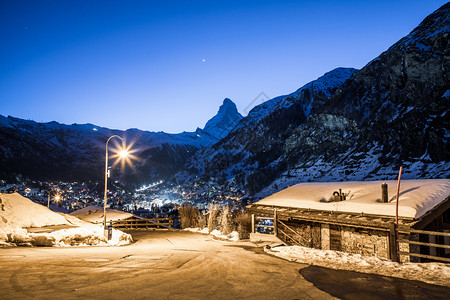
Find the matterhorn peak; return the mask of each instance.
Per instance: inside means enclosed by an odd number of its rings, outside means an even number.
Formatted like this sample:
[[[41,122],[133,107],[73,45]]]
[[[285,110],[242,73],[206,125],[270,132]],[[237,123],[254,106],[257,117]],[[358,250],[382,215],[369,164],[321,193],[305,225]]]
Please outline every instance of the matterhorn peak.
[[[221,105],[217,114],[207,122],[203,130],[220,140],[226,136],[237,124],[242,118],[242,115],[238,111],[236,106],[234,102],[228,98],[225,98],[222,105]]]

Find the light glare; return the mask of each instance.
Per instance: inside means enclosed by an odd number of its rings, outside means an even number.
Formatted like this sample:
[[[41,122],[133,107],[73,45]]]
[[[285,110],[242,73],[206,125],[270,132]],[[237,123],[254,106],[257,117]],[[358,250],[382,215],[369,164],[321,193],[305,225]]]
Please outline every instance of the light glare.
[[[117,158],[117,160],[113,163],[113,167],[120,163],[122,168],[124,168],[126,164],[127,165],[133,167],[132,159],[133,160],[138,160],[138,158],[133,154],[139,150],[135,149],[132,149],[133,145],[134,145],[134,141],[133,140],[130,144],[126,145],[124,143],[120,146],[114,149],[113,151],[116,152],[112,156],[112,158]]]
[[[125,149],[124,149],[120,151],[119,152],[118,154],[120,158],[124,158],[128,156],[129,154],[127,150]]]

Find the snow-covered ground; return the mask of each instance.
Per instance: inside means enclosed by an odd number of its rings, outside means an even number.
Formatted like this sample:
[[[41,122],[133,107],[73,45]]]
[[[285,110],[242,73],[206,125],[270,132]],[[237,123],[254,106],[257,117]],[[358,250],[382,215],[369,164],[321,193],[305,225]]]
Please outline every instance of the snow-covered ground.
[[[208,228],[200,229],[202,228],[187,228],[183,230],[194,232],[205,234],[209,234],[214,236],[220,239],[225,240],[232,241],[234,242],[239,241],[239,235],[237,231],[233,231],[229,234],[225,235],[220,232],[220,231],[216,229],[211,232],[209,232]]]
[[[375,274],[425,282],[450,287],[450,264],[438,263],[398,263],[387,260],[374,257],[329,250],[321,250],[298,246],[277,246],[273,247],[265,247],[265,252],[290,261],[315,265],[335,269],[346,270],[372,274]],[[224,236],[218,229],[209,233],[208,228],[186,228],[185,231],[195,232],[205,234],[210,234],[222,240],[239,241],[239,236],[236,231]]]
[[[269,249],[265,248],[265,252],[290,261],[310,264],[334,269],[338,269],[368,273],[420,281],[450,287],[450,264],[438,263],[396,263],[391,261],[368,256],[364,256],[357,254],[352,254],[330,250],[322,250],[314,249],[298,246],[277,246]]]
[[[99,245],[122,245],[131,243],[132,239],[130,235],[114,229],[112,231],[112,239],[108,241],[104,236],[103,226],[95,225],[81,220],[73,216],[54,212],[44,206],[35,203],[17,193],[12,194],[0,194],[0,246],[76,246]],[[26,228],[47,228],[49,232],[33,233],[28,231]],[[65,227],[66,228],[52,231],[51,226]]]

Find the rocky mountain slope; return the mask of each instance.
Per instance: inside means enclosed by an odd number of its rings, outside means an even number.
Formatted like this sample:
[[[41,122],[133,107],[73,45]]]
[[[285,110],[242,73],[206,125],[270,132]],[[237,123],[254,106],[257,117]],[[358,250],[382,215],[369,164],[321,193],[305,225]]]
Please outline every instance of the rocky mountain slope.
[[[188,171],[178,174],[177,179],[198,178],[205,180],[214,180],[243,188],[252,195],[263,196],[292,184],[304,181],[326,181],[388,179],[396,178],[400,164],[405,168],[404,178],[441,178],[450,176],[449,127],[450,88],[448,75],[449,65],[450,4],[446,4],[428,17],[407,36],[395,44],[359,71],[352,69],[337,69],[306,85],[291,95],[274,98],[256,107],[223,139],[215,145],[197,153],[190,162]]]
[[[219,111],[206,125],[204,129],[199,128],[194,132],[185,132],[177,134],[169,134],[162,132],[151,132],[134,129],[123,131],[104,128],[90,124],[77,124],[67,125],[54,122],[42,123],[10,117],[0,116],[0,175],[4,178],[12,174],[21,174],[28,177],[44,179],[100,179],[103,175],[105,143],[110,136],[116,134],[121,136],[138,151],[134,154],[140,159],[134,162],[134,168],[125,172],[116,172],[116,174],[125,174],[125,180],[129,182],[147,182],[159,178],[171,175],[184,166],[184,162],[198,150],[215,143],[230,131],[242,117],[231,100],[225,99]],[[117,142],[113,138],[112,143]]]

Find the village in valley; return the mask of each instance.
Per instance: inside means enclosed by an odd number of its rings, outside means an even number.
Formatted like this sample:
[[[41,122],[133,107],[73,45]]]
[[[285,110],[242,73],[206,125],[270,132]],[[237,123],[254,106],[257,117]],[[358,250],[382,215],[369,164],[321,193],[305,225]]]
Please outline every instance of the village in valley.
[[[134,190],[123,185],[116,181],[111,183],[108,193],[108,204],[111,209],[127,212],[145,218],[167,216],[175,211],[182,204],[189,203],[201,211],[206,211],[210,204],[237,206],[244,206],[248,203],[242,191],[234,188],[224,190],[222,186],[212,182],[197,182],[193,184],[186,183],[182,185],[166,184],[162,181],[142,186]],[[44,205],[55,211],[69,213],[90,206],[103,206],[104,199],[102,183],[92,181],[80,182],[67,182],[24,180],[17,178],[17,183],[9,183],[5,180],[0,180],[0,193],[12,193],[16,192],[39,204]]]

